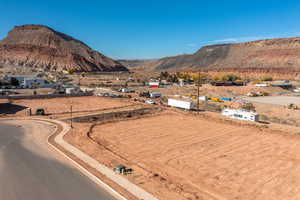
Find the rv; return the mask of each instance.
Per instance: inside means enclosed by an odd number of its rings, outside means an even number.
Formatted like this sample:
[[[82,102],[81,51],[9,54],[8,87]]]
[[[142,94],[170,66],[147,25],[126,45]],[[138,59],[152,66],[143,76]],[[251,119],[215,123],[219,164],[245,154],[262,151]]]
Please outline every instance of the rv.
[[[239,109],[229,109],[227,108],[222,111],[222,115],[232,118],[242,120],[255,121],[259,121],[259,115],[257,113],[250,111]]]

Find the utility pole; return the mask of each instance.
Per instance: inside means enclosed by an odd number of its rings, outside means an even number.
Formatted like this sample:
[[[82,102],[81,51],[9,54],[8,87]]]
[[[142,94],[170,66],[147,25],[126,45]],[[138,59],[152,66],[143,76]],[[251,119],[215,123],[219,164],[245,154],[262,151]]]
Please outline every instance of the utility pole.
[[[72,130],[73,129],[73,125],[72,112],[72,102],[71,104],[70,109],[71,121],[70,119],[71,125]]]
[[[198,73],[198,79],[197,92],[198,92],[197,95],[197,108],[198,114],[199,112],[200,108],[199,110],[200,104],[199,100],[200,94],[200,70]]]

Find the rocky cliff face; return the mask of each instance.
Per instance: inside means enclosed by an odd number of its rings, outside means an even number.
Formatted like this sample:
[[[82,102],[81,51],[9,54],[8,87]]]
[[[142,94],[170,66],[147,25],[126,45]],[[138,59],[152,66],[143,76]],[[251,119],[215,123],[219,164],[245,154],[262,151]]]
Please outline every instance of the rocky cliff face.
[[[56,31],[46,26],[40,25],[24,25],[22,26],[16,26],[13,30],[9,32],[7,37],[0,41],[0,66],[19,66],[30,67],[54,71],[70,70],[77,71],[84,71],[88,72],[97,71],[127,71],[127,68],[118,62],[111,59],[92,49],[82,42],[62,33]]]
[[[217,45],[205,46],[193,54],[175,56],[159,59],[149,65],[149,63],[140,61],[139,66],[147,67],[158,70],[196,70],[200,69],[207,70],[211,69],[220,70],[234,70],[249,71],[253,70],[268,71],[275,71],[282,72],[287,70],[294,71],[300,71],[300,38],[284,38],[280,39],[274,39],[232,44]],[[129,66],[129,61],[127,61],[127,65]],[[137,65],[136,61],[134,65]]]

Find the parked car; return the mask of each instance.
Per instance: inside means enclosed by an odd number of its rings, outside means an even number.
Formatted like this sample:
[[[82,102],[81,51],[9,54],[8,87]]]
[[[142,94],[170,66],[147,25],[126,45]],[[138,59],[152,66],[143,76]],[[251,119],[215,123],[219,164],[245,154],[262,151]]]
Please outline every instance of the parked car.
[[[153,100],[146,100],[145,103],[150,104],[155,104],[157,103]]]
[[[42,108],[38,108],[36,111],[36,115],[42,116],[45,115],[45,110]]]

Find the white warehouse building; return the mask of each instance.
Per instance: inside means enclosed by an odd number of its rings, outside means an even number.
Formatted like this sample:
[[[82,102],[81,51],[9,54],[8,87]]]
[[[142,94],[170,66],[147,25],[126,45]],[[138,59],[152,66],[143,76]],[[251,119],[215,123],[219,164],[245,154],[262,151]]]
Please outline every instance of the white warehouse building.
[[[42,79],[32,78],[25,78],[21,84],[19,84],[25,88],[33,88],[44,87],[42,86],[46,85],[46,81]]]
[[[227,108],[222,111],[222,115],[232,118],[241,120],[256,121],[256,122],[259,121],[259,114],[258,114],[254,112],[245,110],[237,109],[231,109]]]

